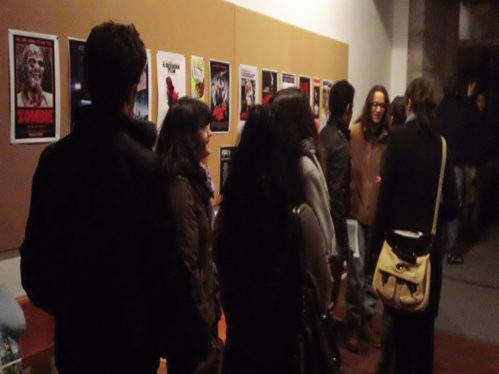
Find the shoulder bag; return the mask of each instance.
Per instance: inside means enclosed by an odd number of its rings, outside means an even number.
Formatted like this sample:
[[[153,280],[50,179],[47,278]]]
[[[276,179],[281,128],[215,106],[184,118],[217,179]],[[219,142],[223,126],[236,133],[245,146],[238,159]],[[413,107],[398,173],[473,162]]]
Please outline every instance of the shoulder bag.
[[[431,236],[431,240],[423,252],[423,255],[416,255],[414,251],[412,255],[400,249],[396,245],[392,246],[385,239],[377,264],[373,278],[373,288],[377,295],[384,305],[392,307],[396,309],[408,312],[421,312],[426,309],[429,303],[431,269],[430,262],[430,253],[436,232],[436,228],[444,174],[447,152],[445,139],[442,136],[442,157],[439,181],[435,206]]]

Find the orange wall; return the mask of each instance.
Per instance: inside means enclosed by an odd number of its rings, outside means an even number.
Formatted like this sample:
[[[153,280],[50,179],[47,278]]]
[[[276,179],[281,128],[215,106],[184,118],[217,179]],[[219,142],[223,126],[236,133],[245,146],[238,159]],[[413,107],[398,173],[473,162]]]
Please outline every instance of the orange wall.
[[[232,113],[229,133],[213,135],[210,146],[212,153],[208,162],[217,189],[215,203],[219,202],[219,146],[234,145],[237,141],[238,65],[243,64],[283,71],[324,79],[346,79],[348,70],[348,49],[347,45],[235,6],[221,0],[184,0],[180,1],[162,0],[129,1],[109,0],[71,0],[54,2],[41,0],[5,0],[0,13],[0,83],[0,125],[0,252],[18,248],[22,241],[29,208],[31,181],[40,153],[46,145],[10,145],[10,136],[8,29],[12,29],[58,35],[60,55],[61,109],[61,138],[69,133],[68,116],[68,37],[86,38],[94,25],[109,20],[122,23],[134,23],[152,56],[152,121],[156,121],[157,107],[156,50],[185,54],[188,71],[191,55],[202,56],[205,60],[214,59],[231,62],[232,85],[231,90]],[[190,75],[187,73],[187,93],[190,94]]]

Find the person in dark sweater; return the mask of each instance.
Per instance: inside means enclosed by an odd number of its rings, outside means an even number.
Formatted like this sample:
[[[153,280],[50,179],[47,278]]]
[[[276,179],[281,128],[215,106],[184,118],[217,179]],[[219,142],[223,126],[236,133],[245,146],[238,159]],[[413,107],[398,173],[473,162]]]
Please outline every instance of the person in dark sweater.
[[[183,314],[201,318],[194,309],[173,312],[180,304],[191,305],[183,299],[189,295],[178,291],[187,288],[185,265],[174,250],[171,218],[159,203],[155,169],[157,158],[152,150],[156,137],[156,125],[131,119],[139,81],[146,59],[145,46],[133,25],[128,26],[107,22],[93,28],[87,40],[83,62],[85,79],[90,90],[92,105],[78,113],[74,129],[70,134],[42,152],[33,180],[30,211],[24,241],[20,248],[22,285],[33,304],[55,317],[55,363],[60,374],[107,373],[152,374],[157,372],[160,356],[166,357],[173,342],[168,333],[177,322],[171,315]],[[186,320],[183,325],[186,332],[195,320]],[[178,303],[166,303],[175,296]]]
[[[405,96],[408,115],[406,125],[397,127],[390,132],[381,177],[381,183],[371,240],[372,253],[379,254],[386,237],[395,230],[406,232],[421,232],[425,237],[430,238],[435,207],[442,156],[442,141],[435,131],[433,113],[436,104],[433,98],[433,89],[423,78],[416,78],[407,88]],[[434,341],[434,324],[438,311],[442,277],[442,261],[441,244],[439,238],[442,226],[440,223],[437,227],[437,234],[430,252],[431,266],[430,304],[423,312],[409,313],[385,306],[385,313],[391,313],[395,339],[395,373],[433,373]],[[441,203],[439,217],[442,221],[456,217],[458,213],[458,198],[452,161],[446,162],[442,193],[444,197]],[[398,247],[403,250],[404,238]]]
[[[300,134],[296,131],[298,127],[289,122],[294,120],[276,104],[264,107],[257,105],[251,109],[233,158],[229,174],[222,192],[222,203],[216,218],[214,241],[215,260],[219,271],[222,300],[227,326],[227,336],[222,369],[222,374],[285,373],[298,373],[302,363],[297,359],[300,333],[301,304],[302,300],[299,271],[300,252],[303,248],[306,269],[316,297],[316,304],[321,316],[328,312],[332,282],[327,260],[328,248],[325,243],[321,226],[315,212],[306,202],[305,188],[300,170]],[[297,227],[292,215],[293,208],[300,206],[300,218],[303,247],[298,244]]]
[[[359,319],[355,317],[360,314],[363,309],[362,300],[362,284],[359,272],[353,271],[358,267],[349,243],[347,220],[350,214],[351,200],[350,186],[351,176],[350,135],[349,124],[352,118],[355,89],[349,82],[343,80],[335,83],[331,89],[329,98],[330,118],[320,134],[320,140],[325,150],[327,172],[326,178],[329,194],[330,209],[335,231],[336,247],[330,260],[331,272],[334,282],[331,298],[332,303],[331,312],[337,303],[343,268],[343,263],[347,261],[348,272],[346,298],[347,310],[345,318],[348,326],[347,337],[347,346],[354,351],[358,350],[358,337],[356,323]]]

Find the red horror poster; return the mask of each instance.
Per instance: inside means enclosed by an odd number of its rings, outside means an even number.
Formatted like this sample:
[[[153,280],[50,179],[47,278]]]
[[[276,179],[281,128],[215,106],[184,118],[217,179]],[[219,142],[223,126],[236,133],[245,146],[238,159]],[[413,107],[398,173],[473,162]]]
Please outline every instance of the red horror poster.
[[[211,131],[214,133],[229,132],[230,112],[230,63],[210,60],[210,108],[212,112],[212,116],[210,124]]]
[[[60,136],[60,116],[59,61],[58,36],[13,30],[9,30],[9,46],[11,114],[11,144],[49,142],[58,140]]]

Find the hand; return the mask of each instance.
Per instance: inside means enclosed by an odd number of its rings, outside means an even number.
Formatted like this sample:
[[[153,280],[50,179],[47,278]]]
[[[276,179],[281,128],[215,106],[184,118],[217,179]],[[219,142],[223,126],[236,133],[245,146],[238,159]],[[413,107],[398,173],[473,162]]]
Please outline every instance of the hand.
[[[474,82],[468,85],[467,95],[468,97],[472,97],[474,93],[476,86],[476,82]]]

